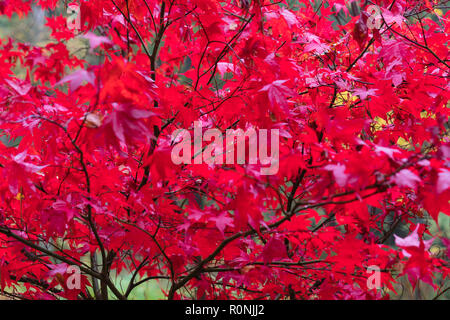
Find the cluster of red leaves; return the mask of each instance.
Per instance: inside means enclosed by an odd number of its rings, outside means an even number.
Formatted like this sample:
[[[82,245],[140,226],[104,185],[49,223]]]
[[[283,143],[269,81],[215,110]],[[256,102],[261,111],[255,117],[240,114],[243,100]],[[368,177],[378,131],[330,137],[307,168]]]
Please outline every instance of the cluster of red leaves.
[[[384,18],[380,29],[367,29],[366,1],[356,1],[350,6],[343,0],[328,1],[314,7],[308,1],[124,0],[81,0],[70,5],[80,5],[80,30],[69,28],[64,14],[46,18],[53,40],[44,46],[34,46],[9,39],[0,39],[0,127],[3,138],[23,137],[18,147],[0,145],[0,281],[2,292],[29,298],[126,298],[145,281],[159,281],[168,298],[243,299],[371,299],[386,298],[398,275],[407,274],[413,285],[422,280],[438,289],[434,279],[437,273],[443,279],[449,278],[449,240],[435,238],[447,251],[437,255],[429,251],[427,216],[438,222],[439,213],[448,214],[450,189],[448,125],[449,78],[448,25],[449,14],[434,14],[440,1],[377,0]],[[255,165],[175,165],[170,161],[171,133],[178,128],[192,129],[193,122],[201,120],[205,129],[280,128],[280,171],[274,176],[261,176]],[[0,14],[26,16],[34,1],[0,0]],[[78,266],[82,270],[81,289],[68,288],[64,283],[69,265]],[[368,266],[380,267],[382,291],[367,287]],[[70,39],[85,41],[90,59],[71,53],[67,46]],[[63,1],[43,0],[34,3],[44,9],[66,8]],[[405,238],[392,238],[399,223],[408,227],[412,235]],[[126,288],[115,285],[117,274],[133,275]],[[26,76],[21,78],[13,72],[19,67],[26,69]],[[350,15],[359,6],[361,14]],[[340,21],[344,14],[350,21]]]

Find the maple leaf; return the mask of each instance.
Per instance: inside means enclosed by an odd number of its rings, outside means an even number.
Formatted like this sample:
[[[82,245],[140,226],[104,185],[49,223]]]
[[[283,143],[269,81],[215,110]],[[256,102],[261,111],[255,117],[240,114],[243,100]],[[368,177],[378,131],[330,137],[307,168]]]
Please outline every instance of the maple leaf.
[[[171,279],[172,289],[160,291],[170,299],[310,299],[388,299],[401,280],[414,287],[422,280],[432,285],[446,279],[450,269],[445,260],[450,257],[449,240],[443,237],[448,211],[450,145],[448,141],[448,18],[432,1],[377,1],[386,23],[379,29],[368,29],[369,5],[363,1],[338,0],[298,7],[298,2],[201,0],[185,1],[74,1],[38,0],[35,8],[32,1],[0,0],[1,21],[12,26],[11,36],[0,40],[0,237],[0,288],[24,299],[121,299],[134,296],[136,285],[155,279]],[[276,175],[261,175],[258,152],[251,152],[243,163],[189,164],[172,162],[171,152],[180,145],[168,135],[181,128],[189,136],[194,121],[206,124],[193,135],[202,136],[202,152],[213,128],[218,135],[240,129],[279,130]],[[13,18],[26,18],[32,10],[37,13],[33,28],[50,27],[44,43],[18,41]],[[68,289],[68,262],[82,264],[81,289]],[[379,266],[382,290],[369,288],[364,270]],[[391,233],[381,227],[398,230],[410,225],[413,230],[403,239],[396,235],[394,245],[388,238]],[[68,8],[80,12],[75,29],[61,13]],[[418,227],[416,219],[430,215],[440,228]],[[264,151],[264,140],[248,139],[246,147]],[[418,12],[429,19],[415,19],[411,14]],[[439,238],[439,251],[429,246]],[[398,266],[403,277],[390,274]]]
[[[365,44],[368,37],[368,29],[362,15],[361,16],[355,24],[353,30],[353,36],[357,43],[358,43],[360,50],[362,50]]]
[[[141,121],[156,114],[148,110],[139,109],[129,105],[117,104],[113,104],[113,111],[107,116],[105,118],[102,125],[99,130],[106,140],[106,144],[114,146],[118,150],[131,144],[136,141],[143,141],[147,142],[151,139],[155,139],[154,135],[149,131],[147,126]]]
[[[235,64],[223,62],[219,62],[217,65],[218,70],[221,76],[224,76],[225,73],[230,72],[234,73],[239,72],[241,71],[239,67],[234,65]]]
[[[67,20],[61,14],[60,16],[48,17],[46,26],[48,26],[52,31],[51,35],[58,41],[63,40],[68,40],[72,38],[73,38],[74,34],[67,26]]]
[[[108,44],[112,44],[112,41],[106,37],[102,36],[99,36],[91,32],[87,32],[86,34],[82,35],[82,37],[88,40],[91,50],[92,50],[104,43]]]
[[[19,187],[30,187],[33,189],[31,178],[31,174],[35,174],[39,173],[43,169],[48,166],[39,166],[27,161],[26,162],[27,158],[38,158],[35,156],[30,156],[25,149],[24,151],[16,155],[9,161],[8,166],[8,170],[3,170],[4,179],[9,182],[9,190],[15,195],[19,193]]]
[[[437,193],[440,194],[449,189],[450,187],[450,170],[445,169],[441,169],[439,173],[438,172],[437,189]]]
[[[396,183],[399,187],[404,187],[413,188],[413,190],[416,186],[418,182],[419,184],[422,180],[415,174],[410,170],[408,169],[403,169],[394,175],[394,176],[391,180]]]
[[[20,83],[16,83],[18,82],[8,79],[6,79],[5,82],[21,96],[26,96],[32,87],[31,84],[23,82],[23,81]]]
[[[393,160],[394,160],[394,154],[399,153],[400,153],[400,151],[396,149],[385,147],[377,145],[376,144],[375,149],[377,153],[377,154],[382,153],[386,154],[387,156]]]
[[[210,220],[215,222],[217,227],[222,234],[224,234],[224,232],[227,226],[232,227],[234,227],[233,220],[230,216],[229,218],[227,212],[224,212],[219,215],[219,216],[211,218]]]
[[[433,267],[428,251],[434,239],[432,239],[425,241],[419,238],[418,232],[420,225],[417,225],[414,231],[408,236],[402,239],[395,235],[395,242],[399,247],[403,248],[403,253],[408,259],[405,267],[404,272],[409,275],[412,284],[414,288],[417,283],[417,280],[421,280],[429,284],[434,287],[435,286],[430,275],[430,271]]]
[[[280,13],[286,21],[289,27],[291,28],[294,26],[299,26],[299,22],[296,15],[289,10],[283,8]]]
[[[305,48],[305,52],[309,52],[314,51],[315,54],[321,55],[330,50],[330,46],[323,42],[317,35],[311,33],[307,33],[297,42],[302,43],[306,43]]]
[[[375,89],[369,89],[357,88],[353,90],[354,95],[358,95],[363,100],[367,99],[368,96],[375,96],[377,91],[379,90]]]
[[[305,51],[307,52],[314,51],[316,54],[321,55],[328,51],[330,48],[328,45],[320,42],[312,42],[314,43],[310,43],[305,46]]]
[[[57,274],[62,275],[66,273],[67,269],[70,266],[66,263],[62,263],[54,265],[49,265],[50,269],[47,273],[48,276],[51,277],[56,277]]]
[[[442,241],[443,243],[446,247],[446,254],[447,258],[449,258],[450,260],[450,239],[446,238],[442,238]]]
[[[171,150],[172,149],[166,145],[162,144],[156,148],[153,152],[146,160],[144,163],[144,166],[149,166],[152,178],[156,181],[169,179],[175,176],[175,170],[176,166],[172,161]]]
[[[323,169],[333,172],[334,177],[336,181],[340,187],[344,187],[347,183],[349,176],[346,172],[346,166],[342,164],[336,164],[338,165],[331,164],[326,166]]]
[[[2,292],[4,291],[5,287],[9,286],[11,282],[11,279],[8,264],[3,257],[0,260],[0,288]]]
[[[277,80],[265,86],[258,91],[263,92],[267,92],[268,96],[270,102],[273,107],[279,106],[285,110],[288,106],[287,98],[290,97],[295,96],[295,92],[283,85],[288,80]]]
[[[58,82],[55,84],[58,85],[69,82],[67,83],[69,83],[70,90],[73,91],[77,90],[82,84],[85,81],[90,84],[94,86],[95,86],[95,80],[96,78],[94,72],[85,70],[83,69],[79,69],[71,74],[66,76]]]
[[[286,246],[285,245],[284,241],[276,237],[272,237],[266,244],[262,252],[262,258],[264,263],[269,263],[277,259],[287,258]]]
[[[405,20],[405,19],[401,12],[398,12],[398,9],[396,13],[395,13],[384,8],[382,8],[382,14],[386,24],[390,24],[395,23],[399,26],[401,27],[403,24]],[[400,8],[398,7],[396,6],[396,8]]]

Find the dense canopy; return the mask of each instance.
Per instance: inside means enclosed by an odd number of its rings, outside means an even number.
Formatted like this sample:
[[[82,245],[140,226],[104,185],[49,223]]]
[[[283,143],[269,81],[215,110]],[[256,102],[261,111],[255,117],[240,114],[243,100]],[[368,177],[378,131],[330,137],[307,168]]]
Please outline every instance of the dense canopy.
[[[431,0],[317,1],[221,0],[83,0],[71,2],[52,0],[0,0],[2,19],[25,19],[34,10],[44,10],[49,39],[38,43],[22,42],[12,36],[0,39],[0,288],[4,296],[32,299],[128,299],[139,288],[153,282],[167,299],[376,299],[395,298],[426,287],[432,298],[448,295],[450,264],[450,188],[448,119],[449,81],[448,21],[450,17],[446,1]],[[194,130],[193,123],[201,120],[202,129],[279,129],[279,171],[271,175],[261,175],[260,164],[175,164],[171,158],[175,129]],[[72,278],[81,270],[80,280]]]

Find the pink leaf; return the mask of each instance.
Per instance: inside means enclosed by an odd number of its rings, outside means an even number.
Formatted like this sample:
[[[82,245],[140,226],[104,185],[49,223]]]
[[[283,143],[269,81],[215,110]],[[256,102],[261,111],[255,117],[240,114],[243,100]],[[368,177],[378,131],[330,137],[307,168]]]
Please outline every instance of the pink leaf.
[[[417,183],[421,182],[421,180],[418,176],[408,169],[404,169],[399,172],[393,177],[393,181],[400,187],[404,187],[415,188]]]
[[[437,186],[437,193],[439,194],[445,191],[450,188],[450,171],[446,169],[442,169],[439,173],[438,175]]]
[[[294,91],[283,85],[287,80],[277,80],[273,82],[272,83],[265,86],[260,90],[260,92],[267,91],[269,100],[272,105],[273,106],[277,105],[283,108],[287,108],[288,104],[287,103],[287,97],[296,95]]]
[[[324,167],[325,170],[333,172],[334,177],[337,183],[340,187],[344,187],[346,184],[348,180],[349,175],[345,173],[346,168],[345,165],[340,164],[334,165],[335,164],[331,164]]]
[[[287,256],[287,251],[286,247],[284,243],[281,239],[274,237],[268,241],[263,250],[262,254],[262,258],[265,264],[273,261],[276,259],[286,258]]]

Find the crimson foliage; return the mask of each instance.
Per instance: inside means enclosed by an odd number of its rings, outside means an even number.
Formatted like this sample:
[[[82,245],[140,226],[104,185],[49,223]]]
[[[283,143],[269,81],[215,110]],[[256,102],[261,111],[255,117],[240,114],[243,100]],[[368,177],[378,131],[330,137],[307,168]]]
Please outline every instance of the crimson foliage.
[[[432,286],[439,296],[449,275],[449,240],[440,232],[430,234],[430,224],[444,229],[450,192],[448,121],[449,82],[448,15],[437,0],[322,1],[144,0],[82,0],[69,5],[79,9],[79,21],[67,22],[66,2],[53,0],[0,0],[0,14],[26,16],[34,5],[45,9],[52,40],[39,46],[8,39],[0,39],[0,126],[3,143],[0,147],[0,283],[2,295],[38,299],[127,299],[142,283],[157,282],[168,299],[383,299],[395,295],[396,283],[405,275],[414,288],[420,281]],[[204,130],[215,127],[220,130],[258,128],[280,130],[280,169],[275,175],[261,176],[258,165],[200,164],[175,165],[171,160],[172,132],[178,128],[192,130],[193,122],[202,120]],[[69,285],[69,265],[81,269],[80,288]],[[380,290],[371,286],[369,266],[380,268]],[[380,10],[378,18],[369,10],[370,3]],[[399,225],[410,231],[398,235]],[[117,280],[128,274],[128,283]]]

